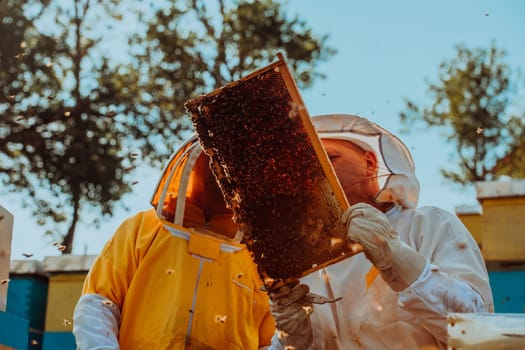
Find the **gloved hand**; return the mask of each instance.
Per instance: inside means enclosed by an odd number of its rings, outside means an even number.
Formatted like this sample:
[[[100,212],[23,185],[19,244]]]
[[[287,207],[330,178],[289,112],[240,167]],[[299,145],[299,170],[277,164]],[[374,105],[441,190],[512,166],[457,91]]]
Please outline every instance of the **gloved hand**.
[[[393,229],[384,213],[372,206],[364,203],[359,203],[352,206],[343,214],[342,219],[346,225],[349,239],[356,242],[360,243],[363,247],[365,255],[380,272],[383,278],[394,291],[400,291],[405,289],[418,279],[424,268],[427,261],[425,257],[409,246],[405,243],[401,241],[398,235]]]
[[[277,339],[285,349],[307,349],[312,343],[313,338],[311,324],[309,316],[313,311],[313,305],[310,298],[308,298],[309,289],[308,285],[292,283],[281,287],[275,291],[270,293],[270,310],[276,322],[277,334]]]

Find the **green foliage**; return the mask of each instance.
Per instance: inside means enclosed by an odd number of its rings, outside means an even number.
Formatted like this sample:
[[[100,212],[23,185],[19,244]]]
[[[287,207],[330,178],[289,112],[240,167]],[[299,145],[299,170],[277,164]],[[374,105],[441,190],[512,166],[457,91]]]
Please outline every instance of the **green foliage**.
[[[525,178],[525,129],[522,122],[525,120],[525,114],[522,114],[521,118],[517,117],[512,118],[508,123],[506,127],[510,131],[511,141],[508,146],[505,153],[497,161],[492,170],[495,176],[509,176],[515,178]]]
[[[523,176],[525,168],[523,150],[524,132],[523,115],[514,115],[509,111],[515,89],[512,83],[513,72],[503,61],[506,53],[493,45],[488,49],[478,48],[474,49],[458,46],[456,57],[441,64],[439,68],[439,80],[435,83],[429,83],[428,92],[433,101],[431,105],[421,108],[413,101],[406,99],[406,110],[399,115],[407,133],[414,125],[422,123],[427,126],[440,128],[446,131],[447,141],[455,146],[459,171],[441,169],[442,175],[452,182],[464,185],[479,181],[492,180],[501,175],[516,177]]]
[[[114,207],[131,188],[133,183],[130,178],[139,154],[143,162],[159,167],[192,127],[183,107],[184,102],[198,94],[219,87],[276,59],[276,51],[282,51],[288,58],[299,84],[308,88],[318,76],[316,65],[336,52],[326,45],[327,36],[316,38],[309,27],[297,18],[287,19],[279,3],[270,0],[258,1],[176,1],[156,2],[105,0],[6,0],[0,2],[0,177],[3,191],[17,192],[24,197],[24,204],[33,211],[36,222],[47,227],[54,225],[50,232],[66,246],[64,253],[71,252],[75,228],[83,211],[97,209],[100,217],[112,215]],[[129,52],[108,50],[109,33],[121,24],[123,17],[135,15],[134,35],[129,40]]]
[[[4,190],[19,193],[24,196],[24,205],[31,208],[37,222],[42,225],[50,223],[70,223],[64,239],[65,253],[70,253],[74,231],[82,203],[91,209],[98,208],[102,215],[110,215],[114,205],[123,194],[131,190],[129,182],[125,180],[125,169],[132,166],[133,161],[129,156],[130,150],[124,144],[129,127],[114,116],[115,112],[126,112],[128,104],[132,104],[132,96],[119,92],[106,94],[107,86],[92,84],[95,79],[114,82],[126,79],[118,73],[118,67],[110,68],[106,58],[98,57],[95,51],[98,38],[89,35],[84,22],[92,10],[86,2],[75,1],[72,7],[64,7],[59,3],[52,3],[43,7],[39,1],[13,1],[1,6],[3,25],[0,36],[2,48],[9,44],[9,50],[3,51],[0,64],[2,102],[0,108],[2,115],[0,122],[0,177]],[[52,17],[55,23],[50,33],[39,32],[34,23]],[[37,12],[39,17],[29,18],[27,12]],[[56,226],[54,231],[56,236],[61,236]],[[17,33],[15,37],[9,35],[13,30]]]
[[[316,65],[335,54],[335,50],[326,45],[327,36],[316,37],[306,25],[297,18],[287,19],[279,3],[273,0],[255,1],[215,1],[193,0],[184,2],[171,2],[164,8],[159,8],[148,24],[145,35],[136,35],[132,41],[137,59],[137,70],[149,78],[141,84],[143,93],[135,103],[149,110],[147,129],[151,147],[146,152],[164,157],[165,150],[159,148],[158,144],[170,145],[178,141],[176,137],[193,128],[184,109],[184,102],[200,93],[205,93],[231,82],[275,60],[278,50],[284,53],[298,84],[305,88],[310,87],[315,78],[323,78]],[[167,151],[171,152],[172,148],[168,147]]]

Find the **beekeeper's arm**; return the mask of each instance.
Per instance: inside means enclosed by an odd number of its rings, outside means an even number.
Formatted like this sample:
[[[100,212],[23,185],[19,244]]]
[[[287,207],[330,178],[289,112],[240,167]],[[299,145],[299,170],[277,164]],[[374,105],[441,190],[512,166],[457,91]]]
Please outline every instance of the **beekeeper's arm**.
[[[312,343],[313,339],[311,323],[309,316],[313,310],[311,301],[306,297],[309,292],[309,287],[304,284],[297,284],[293,285],[286,285],[280,288],[276,291],[270,293],[270,309],[276,325],[276,330],[271,341],[271,350],[300,349],[308,349]]]
[[[113,264],[110,257],[106,256],[109,247],[113,246],[114,242],[112,242],[103,251],[93,264],[85,280],[82,295],[75,308],[73,318],[73,330],[78,350],[116,350],[120,349],[118,340],[118,336],[120,323],[120,310],[119,306],[121,298],[118,291],[122,290],[117,282],[122,275]]]
[[[430,263],[427,258],[405,243],[401,241],[398,235],[392,228],[385,214],[368,204],[358,203],[349,208],[343,215],[343,221],[347,224],[349,238],[362,244],[366,256],[380,272],[383,279],[393,290],[400,293],[399,300],[402,307],[407,311],[412,312],[415,317],[422,322],[422,325],[440,341],[446,344],[447,338],[446,317],[449,312],[480,312],[485,311],[483,300],[480,294],[465,282],[440,271],[438,267]]]
[[[76,306],[74,313],[74,325],[73,330],[78,350],[109,350],[119,349],[118,337],[120,322],[120,313],[129,284],[137,266],[136,239],[141,226],[153,226],[149,221],[144,221],[149,217],[137,215],[124,221],[104,248],[92,265],[85,279],[81,297]]]
[[[73,332],[76,340],[78,350],[90,350],[94,349],[115,350],[119,350],[118,333],[120,318],[120,311],[117,305],[100,295],[96,294],[88,294],[82,296],[76,305],[73,318],[74,322]]]

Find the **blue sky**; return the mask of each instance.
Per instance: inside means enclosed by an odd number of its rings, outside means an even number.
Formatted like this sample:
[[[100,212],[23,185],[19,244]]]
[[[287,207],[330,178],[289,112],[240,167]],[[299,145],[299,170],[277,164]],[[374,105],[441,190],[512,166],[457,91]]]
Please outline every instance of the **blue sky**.
[[[400,130],[399,113],[403,108],[403,97],[407,97],[419,104],[428,104],[425,79],[433,81],[437,78],[439,62],[453,58],[455,45],[462,44],[470,48],[479,47],[489,48],[493,40],[497,47],[509,52],[505,62],[515,69],[525,70],[525,0],[442,0],[438,1],[406,0],[397,1],[385,0],[358,1],[354,0],[291,0],[284,8],[292,14],[296,13],[310,25],[315,32],[329,35],[329,44],[338,50],[338,54],[319,68],[328,78],[316,83],[313,88],[300,92],[310,114],[351,113],[364,116],[397,134]],[[445,182],[437,169],[455,164],[452,151],[438,131],[428,130],[400,136],[412,152],[416,165],[416,172],[421,183],[420,205],[434,205],[454,212],[456,206],[476,204],[474,188],[460,189]],[[77,231],[73,254],[97,254],[121,222],[136,211],[149,208],[149,202],[161,169],[143,169],[137,175],[133,193],[124,198],[131,211],[117,210],[113,219],[106,221],[97,229],[91,224],[93,217],[84,216]],[[0,204],[15,215],[12,260],[25,259],[22,254],[31,253],[34,259],[41,259],[45,256],[60,254],[48,239],[43,237],[42,229],[32,224],[32,217],[18,205],[16,195],[3,198]],[[521,101],[515,101],[515,107],[525,111],[525,90],[522,83]]]

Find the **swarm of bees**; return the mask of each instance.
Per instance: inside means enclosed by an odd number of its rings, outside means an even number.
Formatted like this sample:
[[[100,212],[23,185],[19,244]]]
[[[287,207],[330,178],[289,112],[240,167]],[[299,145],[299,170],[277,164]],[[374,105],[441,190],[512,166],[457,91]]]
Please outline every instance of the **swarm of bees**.
[[[234,221],[241,225],[244,240],[251,252],[266,285],[270,286],[300,275],[322,263],[345,254],[348,249],[342,224],[331,215],[339,216],[340,206],[331,199],[334,195],[300,115],[303,105],[294,101],[283,78],[280,68],[264,69],[250,78],[225,86],[214,92],[188,101],[185,106],[191,117],[203,148],[211,160],[210,166],[226,201],[234,213]]]

